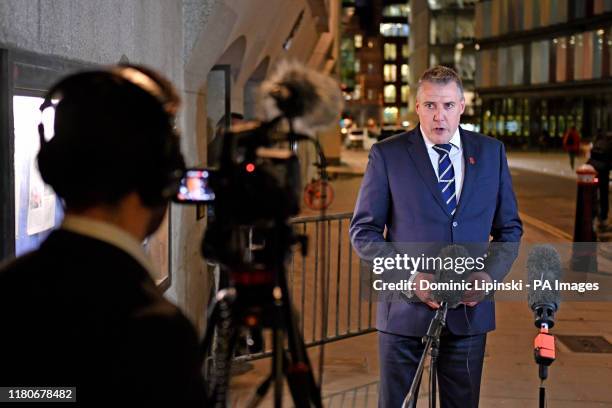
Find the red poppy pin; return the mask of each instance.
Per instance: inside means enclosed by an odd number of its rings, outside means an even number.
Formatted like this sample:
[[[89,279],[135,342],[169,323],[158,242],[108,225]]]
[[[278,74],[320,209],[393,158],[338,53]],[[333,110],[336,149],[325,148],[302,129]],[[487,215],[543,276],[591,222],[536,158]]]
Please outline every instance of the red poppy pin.
[[[476,162],[475,158],[473,157],[469,157],[468,160],[471,165],[474,165]]]

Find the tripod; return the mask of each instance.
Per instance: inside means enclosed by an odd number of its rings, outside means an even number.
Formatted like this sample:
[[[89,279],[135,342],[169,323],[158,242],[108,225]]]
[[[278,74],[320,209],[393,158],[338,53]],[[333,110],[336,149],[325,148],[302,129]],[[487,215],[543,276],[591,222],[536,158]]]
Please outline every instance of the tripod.
[[[235,286],[219,291],[211,307],[202,348],[205,356],[211,351],[214,331],[217,327],[217,341],[214,360],[214,378],[207,378],[207,383],[212,384],[208,397],[209,406],[221,407],[225,408],[228,391],[231,362],[240,327],[268,326],[272,331],[272,358],[270,375],[258,386],[255,395],[247,406],[255,407],[262,401],[272,383],[274,384],[274,407],[282,407],[283,381],[286,377],[295,408],[322,407],[320,389],[316,384],[303,340],[299,333],[291,306],[284,267],[281,263],[276,274],[276,285],[262,285],[244,284],[247,282],[235,282]],[[257,281],[257,274],[251,273],[237,276],[247,276]],[[288,345],[288,353],[284,347],[286,338]],[[261,299],[263,293],[267,298]]]
[[[436,408],[437,360],[439,355],[440,337],[441,332],[446,323],[446,318],[448,307],[447,302],[441,302],[440,306],[436,311],[435,315],[430,324],[427,332],[423,339],[425,346],[409,391],[404,400],[401,408],[415,408],[427,354],[431,354],[431,360],[429,370],[429,385],[430,389],[429,402],[430,408]]]

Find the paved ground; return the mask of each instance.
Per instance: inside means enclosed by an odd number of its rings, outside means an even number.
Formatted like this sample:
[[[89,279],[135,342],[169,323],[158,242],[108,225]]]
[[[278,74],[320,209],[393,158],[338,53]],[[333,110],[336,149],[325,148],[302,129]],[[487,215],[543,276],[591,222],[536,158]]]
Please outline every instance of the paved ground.
[[[525,302],[500,301],[497,305],[497,329],[488,336],[481,396],[481,407],[537,407],[539,381],[532,353],[533,339],[536,334],[531,311]],[[557,243],[568,242],[572,233],[575,195],[575,183],[565,156],[560,154],[543,155],[532,153],[509,153],[509,161],[525,226],[524,243]],[[378,364],[376,334],[372,333],[328,344],[325,348],[325,371],[323,393],[327,407],[375,407],[377,399]],[[549,379],[546,383],[549,407],[612,407],[612,353],[576,353],[557,341],[557,360],[550,369]],[[612,304],[608,302],[567,302],[562,304],[553,333],[557,335],[600,335],[612,343]],[[334,182],[337,197],[328,212],[335,213],[352,211],[362,173],[367,162],[367,154],[362,151],[349,151],[342,155],[346,165],[336,170],[340,174]],[[269,359],[255,361],[253,371],[232,378],[232,406],[244,406],[256,383],[262,380],[269,371]],[[318,361],[318,348],[309,349],[312,362]],[[423,394],[418,407],[425,407],[427,398]],[[261,406],[272,406],[268,398]],[[609,272],[612,267],[599,266]],[[341,325],[340,332],[346,329],[346,325]],[[304,215],[314,213],[306,209]]]

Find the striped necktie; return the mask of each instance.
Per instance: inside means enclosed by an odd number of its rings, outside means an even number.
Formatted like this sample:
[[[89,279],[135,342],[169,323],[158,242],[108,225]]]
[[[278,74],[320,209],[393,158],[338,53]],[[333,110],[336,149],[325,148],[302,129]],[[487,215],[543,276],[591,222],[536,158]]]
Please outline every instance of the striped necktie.
[[[453,166],[450,158],[450,154],[452,145],[450,143],[446,144],[437,144],[432,146],[439,155],[438,166],[438,184],[444,201],[451,215],[454,215],[457,205],[455,185],[455,176]]]

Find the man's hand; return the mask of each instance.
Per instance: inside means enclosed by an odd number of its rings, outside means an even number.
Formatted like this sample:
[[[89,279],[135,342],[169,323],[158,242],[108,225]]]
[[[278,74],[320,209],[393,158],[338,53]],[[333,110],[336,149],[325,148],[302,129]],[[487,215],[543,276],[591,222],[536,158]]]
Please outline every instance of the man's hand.
[[[432,283],[435,279],[433,275],[425,273],[417,273],[417,274],[414,280],[415,288],[413,292],[422,302],[426,304],[430,307],[434,309],[438,309],[440,307],[439,303],[434,300],[431,296],[430,290],[420,290],[420,281],[426,280]]]
[[[492,281],[491,276],[484,272],[474,272],[468,277],[467,282],[471,283],[472,289],[465,291],[461,302],[467,306],[472,307],[476,306],[479,302],[483,300],[486,295],[485,290],[478,290],[474,289],[475,282],[478,281],[479,286],[483,287],[485,283],[491,283]]]

